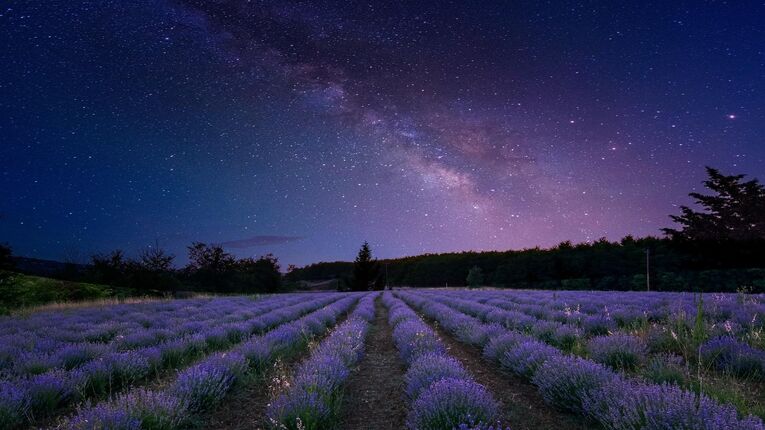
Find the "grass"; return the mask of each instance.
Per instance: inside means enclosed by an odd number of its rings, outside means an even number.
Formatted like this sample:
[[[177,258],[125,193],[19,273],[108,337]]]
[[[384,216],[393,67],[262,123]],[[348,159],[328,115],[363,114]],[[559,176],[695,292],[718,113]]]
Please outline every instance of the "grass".
[[[0,271],[0,315],[14,313],[23,313],[31,310],[48,309],[61,309],[91,305],[113,304],[111,303],[142,301],[147,299],[135,297],[135,291],[124,288],[118,288],[105,285],[65,281],[4,271]]]

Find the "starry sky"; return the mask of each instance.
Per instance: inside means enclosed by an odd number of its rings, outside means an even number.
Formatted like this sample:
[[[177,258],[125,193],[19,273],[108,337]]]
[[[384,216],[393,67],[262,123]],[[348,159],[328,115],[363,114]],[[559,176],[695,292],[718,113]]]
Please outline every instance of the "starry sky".
[[[512,249],[635,235],[658,235],[691,190],[701,190],[705,165],[765,179],[765,4],[761,1],[465,1],[110,0],[10,1],[0,4],[0,239],[12,245],[16,254],[61,260],[86,260],[90,254],[122,247],[129,255],[155,242],[178,256],[178,264],[185,262],[185,246],[194,241],[219,243],[240,257],[274,252],[283,265],[352,259],[361,242],[368,239],[376,256],[384,258],[429,252]]]

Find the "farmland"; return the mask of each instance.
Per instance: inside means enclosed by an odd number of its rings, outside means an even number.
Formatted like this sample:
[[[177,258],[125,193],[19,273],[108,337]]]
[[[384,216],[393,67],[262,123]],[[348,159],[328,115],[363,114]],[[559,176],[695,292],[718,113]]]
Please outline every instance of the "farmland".
[[[210,297],[39,311],[0,319],[0,428],[125,429],[244,428],[331,429],[538,429],[764,429],[765,409],[765,295],[512,290],[404,289],[384,292],[283,294],[254,297]]]

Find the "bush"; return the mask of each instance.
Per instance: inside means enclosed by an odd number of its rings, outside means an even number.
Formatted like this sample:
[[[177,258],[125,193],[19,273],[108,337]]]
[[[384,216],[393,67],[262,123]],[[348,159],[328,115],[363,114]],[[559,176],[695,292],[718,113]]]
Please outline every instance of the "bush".
[[[410,399],[414,400],[418,397],[422,390],[426,389],[433,383],[446,378],[464,379],[469,376],[457,359],[437,353],[429,353],[420,356],[411,365],[407,371],[405,376],[406,392]]]
[[[650,381],[659,384],[672,384],[680,386],[685,386],[688,381],[688,376],[685,368],[683,365],[683,358],[677,355],[662,353],[652,357],[645,368],[643,373],[645,378]]]
[[[446,378],[434,383],[424,390],[413,404],[412,409],[407,421],[409,428],[420,430],[439,430],[455,428],[465,423],[476,422],[492,423],[497,415],[498,406],[484,386],[471,381],[462,379]]]
[[[747,344],[739,341],[731,337],[726,336],[713,339],[705,343],[700,347],[700,351],[702,358],[706,363],[714,366],[719,370],[729,372],[736,376],[761,380],[765,378],[765,351],[753,348]]]
[[[560,409],[580,414],[584,412],[582,404],[584,398],[592,391],[600,388],[618,376],[601,365],[582,358],[567,356],[559,356],[547,360],[537,371],[532,381],[538,388],[542,396],[546,402]]]
[[[645,360],[647,348],[641,339],[630,335],[618,333],[610,336],[599,336],[591,339],[588,344],[588,350],[593,360],[617,370],[634,370]]]
[[[527,379],[531,379],[541,365],[551,358],[560,356],[561,352],[553,347],[538,341],[532,340],[523,342],[512,348],[506,351],[500,359],[502,366]]]
[[[582,403],[584,412],[588,417],[599,423],[607,430],[658,430],[662,429],[683,430],[762,430],[761,420],[751,417],[740,420],[736,409],[729,405],[721,405],[705,396],[700,396],[673,385],[647,385],[621,378],[615,378],[595,389],[589,390],[583,395]]]

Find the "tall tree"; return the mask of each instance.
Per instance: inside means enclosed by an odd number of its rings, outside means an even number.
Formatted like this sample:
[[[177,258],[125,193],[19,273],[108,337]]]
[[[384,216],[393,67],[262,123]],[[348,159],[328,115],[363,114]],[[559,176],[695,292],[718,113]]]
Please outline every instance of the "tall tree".
[[[273,293],[278,291],[281,286],[282,278],[279,265],[278,260],[273,254],[267,254],[257,259],[251,258],[247,258],[241,259],[236,262],[236,268],[238,275],[237,289],[241,292],[250,293]]]
[[[12,270],[15,266],[12,257],[12,250],[10,246],[0,243],[0,270]]]
[[[469,271],[466,279],[467,283],[470,288],[475,288],[480,286],[484,282],[484,278],[482,270],[479,266],[475,265]]]
[[[199,242],[194,242],[188,249],[188,253],[189,263],[186,269],[202,288],[206,289],[210,288],[217,291],[226,291],[231,289],[231,279],[236,262],[235,257],[226,252],[221,246],[213,244],[209,245]]]
[[[673,221],[681,225],[681,229],[666,228],[662,229],[671,239],[714,241],[744,241],[765,240],[765,187],[756,179],[744,181],[745,175],[724,175],[717,169],[705,167],[709,178],[703,184],[715,194],[707,195],[693,192],[689,194],[703,210],[697,211],[685,206],[680,207],[681,215],[670,215]]]
[[[122,250],[118,249],[105,254],[96,254],[91,257],[90,274],[95,282],[113,285],[125,282],[127,263]]]
[[[157,244],[153,246],[148,247],[141,251],[137,259],[129,261],[127,265],[129,284],[135,288],[142,289],[165,291],[175,294],[180,286],[180,282],[176,276],[176,272],[173,266],[174,256],[166,251]]]
[[[379,276],[379,266],[376,260],[372,259],[372,254],[368,242],[365,241],[359,251],[354,263],[353,272],[353,276],[351,280],[351,289],[354,291],[365,291],[370,289]]]

